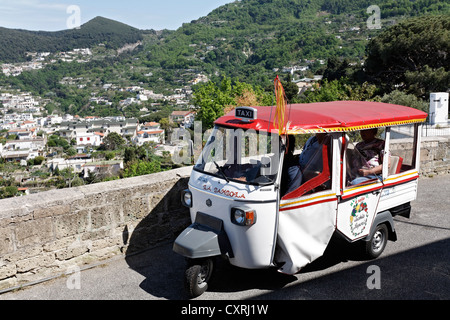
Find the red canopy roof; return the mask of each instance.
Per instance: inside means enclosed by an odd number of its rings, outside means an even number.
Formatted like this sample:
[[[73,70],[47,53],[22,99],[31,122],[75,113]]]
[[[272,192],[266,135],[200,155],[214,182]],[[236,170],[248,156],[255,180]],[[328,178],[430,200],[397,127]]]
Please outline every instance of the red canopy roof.
[[[294,134],[324,132],[351,131],[377,127],[389,126],[421,122],[425,121],[427,114],[419,110],[412,108],[403,106],[377,102],[357,101],[335,101],[333,102],[324,102],[304,104],[296,104],[288,105],[287,110],[287,114],[290,122],[287,130],[289,134]],[[222,117],[216,120],[215,124],[219,125],[245,129],[251,129],[278,132],[273,121],[276,107],[256,106],[257,114],[257,119],[249,122],[245,122],[235,117],[234,110]]]

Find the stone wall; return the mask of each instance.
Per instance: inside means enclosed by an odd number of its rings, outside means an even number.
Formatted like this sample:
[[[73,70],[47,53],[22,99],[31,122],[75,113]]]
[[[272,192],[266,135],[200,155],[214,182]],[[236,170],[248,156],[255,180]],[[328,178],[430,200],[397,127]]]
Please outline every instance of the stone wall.
[[[192,167],[188,167],[155,174],[68,189],[50,191],[17,198],[0,200],[0,291],[57,275],[64,274],[76,267],[106,259],[118,254],[128,254],[154,246],[160,242],[173,239],[190,223],[188,210],[180,205],[180,191],[186,188]]]
[[[421,147],[421,166],[420,170],[422,175],[431,176],[438,174],[450,174],[450,137],[446,137],[423,137]]]
[[[188,210],[180,205],[180,191],[186,188],[192,166],[146,176],[113,181],[75,188],[50,191],[23,197],[0,200],[0,291],[66,273],[75,267],[100,261],[118,254],[128,254],[152,247],[162,242],[172,240],[190,223]],[[450,137],[445,137],[422,139],[421,162],[421,173],[428,176],[438,174],[450,173]],[[399,140],[398,150],[403,148]]]

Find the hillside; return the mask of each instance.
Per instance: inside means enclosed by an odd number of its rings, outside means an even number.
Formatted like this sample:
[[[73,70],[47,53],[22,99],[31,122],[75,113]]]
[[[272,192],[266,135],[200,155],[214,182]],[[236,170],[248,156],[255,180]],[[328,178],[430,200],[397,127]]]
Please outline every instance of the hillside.
[[[384,29],[404,19],[425,14],[450,14],[450,4],[445,1],[432,0],[402,1],[356,0],[241,0],[219,7],[206,16],[185,24],[156,45],[149,46],[145,52],[151,52],[142,58],[151,61],[152,66],[168,72],[183,69],[198,69],[210,75],[224,74],[254,83],[266,83],[274,77],[274,69],[305,63],[305,59],[326,61],[329,57],[346,57],[358,64],[364,57],[368,40],[380,33]],[[370,16],[367,12],[367,8],[372,5],[379,5],[382,19],[382,29],[371,29],[367,28],[367,21]],[[316,63],[312,68],[313,73],[320,66]]]
[[[88,115],[102,114],[113,115],[131,113],[133,108],[122,109],[118,102],[132,96],[128,93],[104,89],[104,86],[120,88],[135,86],[169,96],[180,90],[190,91],[190,86],[197,81],[213,80],[217,82],[224,75],[254,85],[271,88],[273,79],[278,74],[284,77],[290,67],[300,67],[293,76],[297,79],[324,73],[328,59],[332,58],[339,71],[339,59],[346,58],[348,65],[359,65],[366,60],[369,40],[378,37],[391,26],[409,18],[430,15],[450,16],[450,5],[448,1],[430,0],[315,0],[241,0],[219,7],[206,16],[185,24],[175,31],[139,30],[118,22],[98,17],[83,25],[80,30],[68,30],[56,32],[34,32],[19,30],[0,29],[0,61],[17,61],[25,58],[26,51],[49,52],[94,46],[92,59],[86,63],[67,62],[49,63],[43,69],[24,72],[18,77],[7,77],[0,73],[0,86],[16,88],[43,97],[50,97],[54,103],[51,109],[56,108],[65,113]],[[366,9],[373,4],[380,6],[381,18],[381,29],[368,28],[367,21],[370,16]],[[126,43],[132,43],[142,39],[143,45],[136,50],[131,50],[121,54],[116,49]],[[90,100],[92,96],[102,97],[113,103],[112,108],[106,105],[92,106]],[[164,105],[150,110],[164,109],[166,113],[173,107],[182,107],[175,102],[164,101]],[[139,114],[137,106],[134,113]]]
[[[103,43],[106,47],[115,49],[120,47],[127,43],[133,43],[142,40],[142,31],[119,22],[101,17],[97,17],[82,25],[79,29],[73,29],[54,32],[30,31],[14,29],[0,28],[0,62],[15,62],[26,61],[26,52],[48,52],[67,51],[76,48],[86,48]]]

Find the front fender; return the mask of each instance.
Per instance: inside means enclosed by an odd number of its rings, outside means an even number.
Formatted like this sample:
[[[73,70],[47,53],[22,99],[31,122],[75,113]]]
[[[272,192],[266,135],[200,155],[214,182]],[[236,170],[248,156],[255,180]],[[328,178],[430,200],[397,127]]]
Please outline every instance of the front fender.
[[[173,249],[176,253],[188,258],[194,259],[210,257],[226,254],[231,258],[234,258],[229,240],[223,227],[223,221],[217,218],[201,213],[197,213],[195,222],[183,231],[174,242]]]

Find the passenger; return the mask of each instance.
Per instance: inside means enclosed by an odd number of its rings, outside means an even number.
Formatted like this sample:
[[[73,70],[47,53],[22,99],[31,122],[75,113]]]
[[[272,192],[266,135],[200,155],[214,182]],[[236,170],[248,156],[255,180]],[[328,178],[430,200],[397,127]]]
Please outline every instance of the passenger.
[[[353,185],[359,184],[369,180],[376,179],[381,179],[383,156],[385,145],[385,141],[377,138],[376,137],[378,130],[377,128],[359,131],[363,141],[358,143],[356,146],[356,148],[362,156],[365,162],[362,168],[358,170],[359,177],[355,178],[351,183]]]

